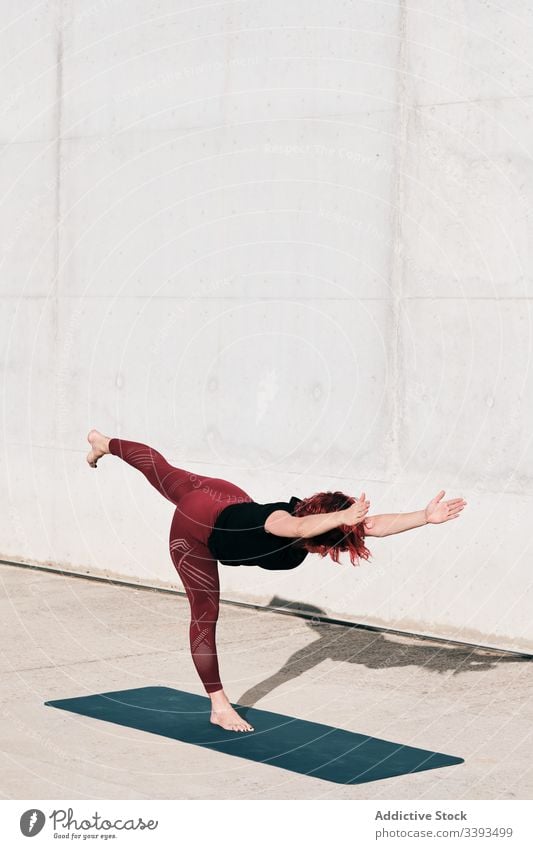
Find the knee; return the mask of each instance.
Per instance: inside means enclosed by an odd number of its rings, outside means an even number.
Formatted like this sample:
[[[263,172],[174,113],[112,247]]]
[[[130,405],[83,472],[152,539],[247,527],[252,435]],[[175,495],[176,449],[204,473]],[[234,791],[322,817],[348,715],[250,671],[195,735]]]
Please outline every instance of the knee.
[[[195,603],[192,613],[193,614],[192,619],[207,624],[217,621],[219,613],[219,602],[218,598],[210,594],[209,597]]]

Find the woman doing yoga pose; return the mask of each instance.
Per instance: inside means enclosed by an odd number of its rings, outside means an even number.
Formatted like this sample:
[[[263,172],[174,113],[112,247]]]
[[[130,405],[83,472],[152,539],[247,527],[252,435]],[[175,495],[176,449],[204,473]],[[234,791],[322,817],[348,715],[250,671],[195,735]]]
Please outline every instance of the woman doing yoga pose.
[[[88,464],[95,468],[99,457],[111,453],[142,472],[150,483],[175,506],[169,537],[170,556],[184,586],[191,608],[190,645],[193,662],[212,704],[211,722],[233,731],[253,731],[252,727],[232,707],[224,691],[220,678],[215,638],[219,607],[219,581],[217,561],[227,565],[254,565],[271,570],[293,569],[302,563],[308,553],[328,554],[337,563],[341,552],[348,552],[353,566],[360,557],[368,560],[370,553],[364,543],[365,536],[382,537],[431,523],[436,524],[458,517],[466,502],[460,498],[443,501],[444,491],[440,491],[424,510],[406,513],[367,516],[370,503],[363,492],[358,500],[341,492],[320,492],[308,498],[260,504],[238,486],[224,479],[199,475],[173,466],[155,449],[145,444],[107,436],[94,429],[87,434],[91,449],[87,456]]]

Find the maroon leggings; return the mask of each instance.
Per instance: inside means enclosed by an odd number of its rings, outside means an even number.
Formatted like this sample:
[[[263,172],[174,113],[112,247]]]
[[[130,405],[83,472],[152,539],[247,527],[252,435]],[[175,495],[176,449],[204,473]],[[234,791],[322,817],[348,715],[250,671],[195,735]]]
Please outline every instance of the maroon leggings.
[[[190,644],[193,661],[207,693],[222,689],[219,672],[215,637],[219,608],[219,585],[218,566],[207,545],[207,541],[219,512],[230,503],[253,501],[246,492],[227,480],[198,475],[170,465],[160,453],[147,445],[112,437],[109,443],[109,451],[140,471],[157,490],[176,506],[171,525],[169,539],[170,555],[185,589],[191,607]]]

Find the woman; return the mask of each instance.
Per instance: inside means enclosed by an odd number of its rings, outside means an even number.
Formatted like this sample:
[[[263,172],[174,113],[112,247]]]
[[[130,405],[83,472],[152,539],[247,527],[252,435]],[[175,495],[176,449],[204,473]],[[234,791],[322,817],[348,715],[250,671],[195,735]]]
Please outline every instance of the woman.
[[[113,454],[142,472],[151,484],[176,507],[170,528],[169,543],[171,558],[184,586],[191,607],[190,640],[192,659],[212,704],[210,721],[228,730],[247,731],[255,730],[231,706],[220,680],[215,638],[219,607],[219,582],[217,560],[226,565],[254,565],[273,570],[293,569],[302,563],[309,552],[328,555],[338,563],[340,552],[348,552],[352,565],[361,557],[368,560],[370,553],[364,544],[365,536],[382,537],[430,523],[436,524],[458,517],[466,502],[459,497],[442,503],[442,490],[424,510],[408,513],[367,516],[370,503],[363,492],[358,500],[341,492],[321,492],[305,499],[292,497],[289,502],[257,503],[242,489],[227,480],[199,475],[170,465],[159,452],[145,444],[106,436],[92,428],[87,437],[91,447],[86,460],[95,469],[98,459],[106,454]]]

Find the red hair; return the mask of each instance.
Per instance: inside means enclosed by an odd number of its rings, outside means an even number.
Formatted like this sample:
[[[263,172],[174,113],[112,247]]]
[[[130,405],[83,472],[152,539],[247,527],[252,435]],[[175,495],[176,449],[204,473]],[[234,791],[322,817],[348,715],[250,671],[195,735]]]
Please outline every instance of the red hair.
[[[343,525],[316,536],[299,540],[300,545],[312,553],[317,553],[324,557],[328,554],[334,562],[339,563],[339,552],[349,552],[351,564],[355,566],[359,558],[368,560],[372,553],[364,545],[365,533],[364,526],[362,522],[354,526]],[[338,491],[333,492],[329,491],[317,493],[299,502],[293,512],[294,516],[316,515],[317,514],[334,512],[346,509],[355,502],[355,498]]]

